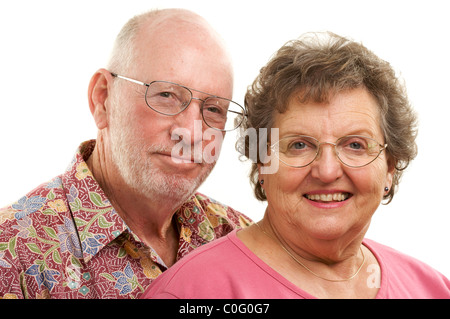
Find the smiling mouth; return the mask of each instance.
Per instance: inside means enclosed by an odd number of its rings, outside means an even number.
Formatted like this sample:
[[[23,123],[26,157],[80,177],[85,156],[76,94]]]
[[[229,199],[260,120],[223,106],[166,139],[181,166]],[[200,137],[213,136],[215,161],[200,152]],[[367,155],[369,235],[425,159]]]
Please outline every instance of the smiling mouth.
[[[346,200],[351,197],[351,193],[334,193],[332,194],[305,194],[304,197],[312,201],[319,202],[341,202]]]

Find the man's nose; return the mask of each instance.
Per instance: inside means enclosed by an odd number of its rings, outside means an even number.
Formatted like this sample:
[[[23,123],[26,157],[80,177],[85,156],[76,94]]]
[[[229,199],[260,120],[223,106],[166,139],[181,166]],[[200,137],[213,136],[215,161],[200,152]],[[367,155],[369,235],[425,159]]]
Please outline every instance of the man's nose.
[[[183,135],[182,138],[185,143],[191,142],[191,145],[195,145],[202,141],[203,131],[203,120],[201,112],[201,108],[203,104],[203,100],[193,97],[190,103],[185,110],[178,114],[174,116],[174,121],[173,130],[175,134],[179,136]]]

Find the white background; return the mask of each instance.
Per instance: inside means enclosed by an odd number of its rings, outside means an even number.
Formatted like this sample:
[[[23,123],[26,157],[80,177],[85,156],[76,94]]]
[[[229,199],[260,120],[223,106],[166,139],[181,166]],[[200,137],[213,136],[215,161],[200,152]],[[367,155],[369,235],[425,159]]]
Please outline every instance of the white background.
[[[98,68],[105,66],[114,38],[124,23],[132,16],[152,8],[181,7],[190,9],[205,17],[219,32],[227,43],[234,60],[235,72],[235,100],[242,103],[246,87],[251,84],[260,69],[281,45],[305,32],[328,30],[361,42],[382,58],[389,61],[406,83],[411,101],[419,116],[419,155],[405,173],[398,193],[390,205],[380,207],[374,217],[367,237],[388,245],[424,261],[450,277],[450,227],[449,183],[450,139],[448,135],[450,112],[448,93],[450,89],[449,37],[450,23],[446,1],[429,0],[425,1],[378,0],[374,1],[248,1],[136,1],[91,0],[87,1],[26,1],[16,0],[0,2],[0,206],[4,206],[16,200],[38,185],[63,172],[69,163],[77,147],[82,141],[96,137],[96,128],[90,114],[87,102],[87,89],[90,78]],[[206,194],[241,211],[257,221],[263,216],[265,205],[254,198],[247,178],[249,163],[241,163],[234,148],[236,134],[228,134],[223,145],[221,157],[215,169],[200,190]]]

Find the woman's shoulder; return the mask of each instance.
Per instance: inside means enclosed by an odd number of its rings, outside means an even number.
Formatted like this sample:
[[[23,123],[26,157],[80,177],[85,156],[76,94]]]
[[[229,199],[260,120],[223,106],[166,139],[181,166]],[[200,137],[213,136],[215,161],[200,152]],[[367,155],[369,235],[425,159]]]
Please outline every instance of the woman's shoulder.
[[[394,264],[398,265],[400,261],[402,266],[403,267],[407,265],[414,268],[431,268],[430,266],[416,258],[384,244],[379,243],[373,240],[368,239],[364,239],[363,244],[372,251],[378,260],[381,258],[384,262],[390,266]]]
[[[388,246],[366,238],[363,243],[375,256],[379,264],[381,272],[381,296],[388,298],[450,298],[450,282],[445,276],[435,269],[424,262],[418,259]]]

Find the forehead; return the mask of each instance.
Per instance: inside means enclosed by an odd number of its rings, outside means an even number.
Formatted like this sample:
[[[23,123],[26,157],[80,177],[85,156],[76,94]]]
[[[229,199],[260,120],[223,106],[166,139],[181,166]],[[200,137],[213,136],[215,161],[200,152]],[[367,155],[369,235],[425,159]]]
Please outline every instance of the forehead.
[[[309,135],[319,139],[332,137],[337,138],[347,135],[363,135],[374,138],[382,138],[380,122],[380,109],[374,97],[364,88],[358,88],[337,93],[329,98],[328,102],[319,103],[312,101],[302,103],[295,93],[289,100],[286,112],[275,114],[274,127],[280,128],[280,136],[284,136],[290,134],[296,134]]]
[[[136,40],[136,59],[135,68],[136,76],[148,82],[158,80],[171,81],[197,90],[231,98],[231,94],[233,83],[233,74],[231,61],[221,40],[211,28],[200,20],[190,19],[184,19],[177,17],[149,24],[141,29]]]

